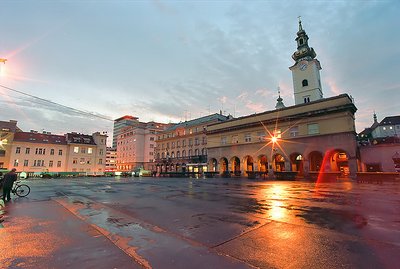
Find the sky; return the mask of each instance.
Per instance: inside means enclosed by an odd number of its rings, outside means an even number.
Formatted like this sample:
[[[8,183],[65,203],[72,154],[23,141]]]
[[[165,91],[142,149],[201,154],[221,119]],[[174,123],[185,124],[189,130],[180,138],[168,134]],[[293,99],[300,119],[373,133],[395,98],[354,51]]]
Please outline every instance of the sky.
[[[35,130],[63,134],[69,132],[91,133],[107,131],[112,139],[113,119],[126,115],[138,116],[140,121],[177,122],[221,112],[238,117],[275,109],[278,85],[285,105],[294,106],[294,100],[291,71],[287,68],[294,64],[291,56],[297,48],[295,39],[298,28],[298,16],[301,16],[302,24],[309,37],[309,46],[313,47],[321,64],[322,90],[325,98],[345,93],[352,96],[358,109],[356,113],[356,126],[358,133],[373,123],[373,113],[376,112],[379,121],[388,116],[400,115],[400,19],[400,1],[163,1],[81,1],[1,0],[0,5],[0,58],[6,58],[7,62],[0,65],[0,121],[16,120],[23,131]]]

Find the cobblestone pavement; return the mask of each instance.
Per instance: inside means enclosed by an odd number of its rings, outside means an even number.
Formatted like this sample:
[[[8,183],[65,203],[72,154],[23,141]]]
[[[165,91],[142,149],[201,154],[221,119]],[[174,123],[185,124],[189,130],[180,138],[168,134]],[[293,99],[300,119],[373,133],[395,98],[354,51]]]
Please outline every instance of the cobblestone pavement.
[[[259,181],[242,179],[132,178],[76,178],[70,179],[26,180],[33,190],[27,198],[16,198],[1,209],[0,238],[5,250],[0,253],[0,263],[8,268],[224,268],[398,268],[398,254],[400,250],[400,183],[370,184],[347,181],[324,183],[289,181]]]

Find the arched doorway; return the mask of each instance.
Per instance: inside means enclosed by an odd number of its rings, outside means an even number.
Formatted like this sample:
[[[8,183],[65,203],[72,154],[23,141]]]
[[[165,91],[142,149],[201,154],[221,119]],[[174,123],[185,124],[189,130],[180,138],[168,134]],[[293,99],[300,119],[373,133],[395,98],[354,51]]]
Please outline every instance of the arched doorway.
[[[240,176],[241,173],[240,168],[240,160],[237,156],[233,156],[235,157],[232,157],[230,161],[232,170],[234,175],[236,176]]]
[[[258,158],[258,163],[259,171],[262,172],[267,172],[268,170],[268,160],[266,156],[264,155],[260,155]]]
[[[302,175],[303,173],[303,156],[299,153],[295,152],[290,155],[291,169],[293,171],[298,172],[299,175]]]
[[[219,170],[221,174],[225,172],[228,172],[228,160],[225,158],[221,158],[219,162]]]
[[[216,172],[217,170],[217,160],[215,158],[211,158],[208,163],[208,171],[212,172]]]
[[[320,171],[322,164],[323,160],[323,156],[321,152],[315,151],[314,151],[309,154],[309,159],[310,171]]]
[[[336,149],[327,153],[326,156],[329,161],[324,162],[329,164],[330,171],[335,172],[340,172],[343,174],[347,175],[349,174],[348,155],[346,151],[340,149]],[[328,166],[328,164],[325,165]]]
[[[244,158],[244,165],[246,173],[249,171],[250,172],[254,171],[254,162],[252,157],[248,155]]]
[[[285,158],[280,154],[276,154],[274,157],[275,172],[276,171],[278,172],[285,171]]]

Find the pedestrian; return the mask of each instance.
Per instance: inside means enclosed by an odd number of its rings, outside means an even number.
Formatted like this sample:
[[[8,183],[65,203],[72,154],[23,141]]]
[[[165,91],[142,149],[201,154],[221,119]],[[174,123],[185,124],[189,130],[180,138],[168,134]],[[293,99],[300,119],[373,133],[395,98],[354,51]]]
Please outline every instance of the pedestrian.
[[[2,198],[4,202],[12,200],[11,199],[11,191],[14,183],[17,179],[16,169],[14,168],[12,168],[12,170],[4,175],[3,182],[3,198]]]

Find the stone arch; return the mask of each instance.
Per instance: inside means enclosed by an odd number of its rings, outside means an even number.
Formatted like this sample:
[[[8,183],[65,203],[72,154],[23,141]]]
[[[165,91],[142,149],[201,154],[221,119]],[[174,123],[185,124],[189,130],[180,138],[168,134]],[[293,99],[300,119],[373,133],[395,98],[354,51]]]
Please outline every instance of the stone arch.
[[[211,158],[208,162],[208,171],[211,172],[217,172],[218,170],[217,171],[218,167],[218,163],[216,159],[215,158]]]
[[[323,159],[323,155],[321,152],[317,151],[313,151],[309,153],[309,158],[308,156],[309,162],[310,171],[320,171],[320,170],[322,166]]]
[[[237,156],[233,156],[230,160],[231,167],[231,171],[232,171],[234,175],[240,175],[241,172],[240,167],[240,160]]]
[[[291,171],[295,171],[298,172],[299,175],[303,175],[304,165],[304,159],[302,155],[303,154],[297,153],[299,152],[295,152],[290,155]]]
[[[246,156],[245,156],[243,161],[244,163],[244,172],[247,173],[247,171],[251,171],[250,172],[254,171],[254,161],[252,156],[248,155]]]
[[[219,161],[219,169],[220,173],[228,172],[228,160],[224,157],[222,157]]]
[[[259,155],[258,158],[258,165],[259,171],[263,172],[267,172],[268,170],[268,159],[266,155]]]
[[[273,163],[275,168],[274,171],[281,172],[281,171],[285,171],[285,164],[286,160],[285,160],[284,156],[278,153],[274,155],[273,159]]]
[[[325,158],[323,164],[323,168],[325,173],[327,171],[336,172],[341,172],[344,174],[349,174],[349,169],[348,158],[349,154],[344,150],[340,149],[334,149],[327,152],[326,151]]]

